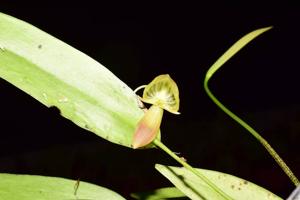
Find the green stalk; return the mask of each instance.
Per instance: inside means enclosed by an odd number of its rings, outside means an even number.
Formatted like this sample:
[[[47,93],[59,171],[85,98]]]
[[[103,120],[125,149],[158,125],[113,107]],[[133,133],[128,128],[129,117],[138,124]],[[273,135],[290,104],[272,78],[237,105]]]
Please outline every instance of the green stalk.
[[[209,69],[206,74],[204,82],[204,87],[206,92],[213,102],[222,110],[234,120],[251,133],[266,149],[273,158],[294,184],[297,186],[299,185],[299,181],[297,178],[283,160],[264,138],[250,126],[227,108],[215,97],[209,89],[208,84],[210,79],[217,70],[221,68],[222,65],[226,62],[246,45],[255,38],[261,34],[267,31],[273,27],[268,27],[264,28],[258,29],[249,33],[244,36],[230,47]]]
[[[225,193],[213,183],[208,179],[200,172],[195,169],[191,166],[185,161],[179,157],[172,151],[159,140],[157,140],[157,139],[153,141],[154,144],[169,155],[173,158],[188,170],[197,176],[202,180],[216,192],[221,195],[224,199],[229,200],[233,200],[232,198]]]
[[[256,131],[249,125],[244,121],[232,112],[221,103],[211,92],[208,87],[207,82],[204,85],[205,91],[206,91],[208,95],[215,104],[229,116],[243,127],[253,135],[265,148],[277,163],[286,174],[289,178],[294,184],[295,186],[299,186],[299,181],[292,171],[278,154],[266,140]]]

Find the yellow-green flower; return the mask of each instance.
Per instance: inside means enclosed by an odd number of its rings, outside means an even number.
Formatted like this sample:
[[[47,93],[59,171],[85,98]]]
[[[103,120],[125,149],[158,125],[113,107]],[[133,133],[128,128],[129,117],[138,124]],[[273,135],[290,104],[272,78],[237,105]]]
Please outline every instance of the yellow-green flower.
[[[134,149],[142,147],[147,145],[151,143],[156,137],[159,130],[163,114],[163,109],[164,109],[174,114],[181,114],[178,112],[179,108],[179,93],[178,88],[175,82],[171,78],[168,74],[164,75],[160,75],[155,78],[152,82],[145,87],[141,100],[146,103],[152,104],[152,105],[139,122],[136,129],[133,139],[132,146]]]

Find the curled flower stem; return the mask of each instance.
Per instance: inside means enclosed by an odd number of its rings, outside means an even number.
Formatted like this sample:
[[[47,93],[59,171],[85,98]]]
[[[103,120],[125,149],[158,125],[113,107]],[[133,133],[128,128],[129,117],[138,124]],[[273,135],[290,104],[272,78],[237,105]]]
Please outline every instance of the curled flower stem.
[[[159,140],[155,139],[153,142],[154,144],[162,150],[164,151],[178,162],[188,170],[197,176],[209,186],[216,192],[224,198],[222,199],[229,200],[233,200],[232,198],[225,193],[213,183],[200,172],[195,169],[191,166],[185,161],[179,157],[172,151]]]

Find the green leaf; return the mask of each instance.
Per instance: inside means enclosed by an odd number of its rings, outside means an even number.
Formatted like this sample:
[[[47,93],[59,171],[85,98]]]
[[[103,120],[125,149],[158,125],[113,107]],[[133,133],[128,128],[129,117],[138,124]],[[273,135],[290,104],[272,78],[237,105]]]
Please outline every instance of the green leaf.
[[[37,28],[27,23],[7,15],[0,13],[0,77],[6,80],[27,93],[48,107],[53,106],[57,107],[60,111],[61,115],[69,119],[79,126],[92,132],[114,143],[130,147],[137,122],[143,115],[143,111],[138,107],[137,98],[134,92],[124,83],[106,68],[96,61],[79,51]]]
[[[242,37],[241,39],[236,42],[219,58],[218,59],[209,69],[206,74],[205,78],[205,82],[209,82],[208,81],[218,69],[220,69],[222,65],[226,62],[244,47],[250,42],[258,36],[263,33],[271,29],[273,27],[267,27],[259,29],[258,29],[251,32]]]
[[[227,174],[215,171],[202,169],[197,169],[212,182],[219,188],[234,199],[241,200],[261,200],[265,199],[272,200],[280,200],[281,198],[263,188],[243,179]],[[194,200],[211,199],[217,200],[221,197],[214,192],[208,185],[188,170],[184,168],[167,166],[156,164],[155,168],[170,181],[180,190],[190,198]]]
[[[97,200],[101,199],[118,200],[125,200],[120,195],[106,188],[80,181],[80,182],[77,188],[76,195],[75,193],[77,181],[54,177],[37,176],[29,175],[2,174],[0,175],[0,200]]]
[[[136,193],[131,194],[131,195],[134,199],[141,200],[154,200],[173,199],[183,199],[187,199],[186,195],[181,192],[181,191],[174,187],[169,187],[165,188],[162,188],[151,191]]]

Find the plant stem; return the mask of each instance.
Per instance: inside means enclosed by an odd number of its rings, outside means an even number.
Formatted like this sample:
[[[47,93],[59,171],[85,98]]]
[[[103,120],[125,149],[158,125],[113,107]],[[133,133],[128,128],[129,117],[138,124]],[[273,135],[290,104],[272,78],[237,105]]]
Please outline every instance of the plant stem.
[[[155,139],[153,142],[155,145],[168,154],[183,166],[188,170],[197,176],[202,180],[216,192],[221,195],[224,199],[228,200],[232,200],[232,198],[225,193],[213,183],[208,179],[200,172],[195,169],[182,159],[179,157],[172,151],[159,140]]]
[[[278,154],[264,138],[249,125],[244,121],[232,112],[221,103],[211,92],[208,87],[208,81],[207,79],[204,83],[204,88],[208,95],[216,105],[234,120],[243,127],[251,133],[265,148],[277,163],[286,174],[289,178],[294,184],[295,186],[299,186],[299,181],[292,171]]]

